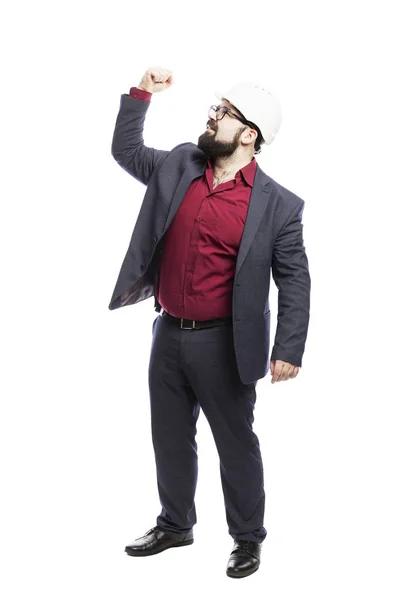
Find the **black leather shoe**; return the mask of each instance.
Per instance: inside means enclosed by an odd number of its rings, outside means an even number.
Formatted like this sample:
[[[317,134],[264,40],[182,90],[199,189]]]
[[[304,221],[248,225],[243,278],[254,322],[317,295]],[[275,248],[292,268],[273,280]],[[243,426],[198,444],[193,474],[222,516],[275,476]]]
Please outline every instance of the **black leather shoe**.
[[[129,556],[146,556],[160,553],[168,548],[188,545],[193,544],[194,541],[193,534],[189,534],[181,539],[174,537],[167,532],[162,530],[157,525],[151,529],[143,536],[135,540],[135,542],[130,545],[126,546],[125,550]]]
[[[230,577],[234,577],[238,578],[247,576],[255,572],[260,566],[261,543],[239,540],[240,541],[235,541],[234,546],[229,559],[226,574]]]

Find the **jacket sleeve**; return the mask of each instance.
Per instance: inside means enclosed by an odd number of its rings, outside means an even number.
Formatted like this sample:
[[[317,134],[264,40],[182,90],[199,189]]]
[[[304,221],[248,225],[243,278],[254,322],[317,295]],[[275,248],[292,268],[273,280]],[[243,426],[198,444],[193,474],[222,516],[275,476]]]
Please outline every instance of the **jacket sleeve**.
[[[274,245],[272,260],[272,275],[278,289],[278,316],[275,340],[271,355],[271,360],[281,360],[292,364],[301,367],[309,323],[311,280],[308,268],[308,261],[303,243],[303,233],[302,216],[304,208],[304,200],[300,205],[298,204],[281,229]]]
[[[117,116],[112,142],[111,152],[113,157],[121,167],[133,177],[145,185],[147,185],[154,170],[168,155],[169,151],[155,149],[144,145],[143,134],[144,124],[147,111],[150,105],[150,101],[145,99],[144,94],[140,95],[140,89],[137,94],[132,93],[135,88],[131,88],[130,95],[126,94],[121,95],[119,112]],[[147,97],[151,96],[147,93]]]

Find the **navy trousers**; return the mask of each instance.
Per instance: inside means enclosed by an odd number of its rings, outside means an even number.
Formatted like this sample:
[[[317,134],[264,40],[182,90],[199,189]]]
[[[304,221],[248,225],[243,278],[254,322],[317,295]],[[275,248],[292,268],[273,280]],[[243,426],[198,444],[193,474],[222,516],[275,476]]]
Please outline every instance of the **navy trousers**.
[[[229,534],[236,540],[263,541],[268,533],[263,526],[265,502],[263,467],[258,437],[252,429],[253,415],[256,399],[256,383],[246,385],[241,382],[237,368],[233,339],[233,328],[231,323],[195,330],[181,329],[169,320],[167,316],[159,314],[153,324],[153,335],[148,375],[151,412],[151,430],[156,463],[157,483],[162,510],[157,519],[157,526],[179,538],[191,532],[196,522],[195,495],[198,472],[198,462],[196,436],[196,424],[201,406],[213,434],[220,461],[220,472]]]

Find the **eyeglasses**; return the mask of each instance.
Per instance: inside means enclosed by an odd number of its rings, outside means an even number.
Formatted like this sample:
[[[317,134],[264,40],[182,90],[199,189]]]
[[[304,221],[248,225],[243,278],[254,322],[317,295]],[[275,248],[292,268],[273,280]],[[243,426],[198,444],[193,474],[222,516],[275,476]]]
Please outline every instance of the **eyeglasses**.
[[[232,117],[237,119],[247,126],[250,123],[245,119],[234,113],[232,110],[225,106],[219,105],[220,106],[212,105],[209,109],[208,113],[208,117],[212,119],[220,120],[228,113]]]

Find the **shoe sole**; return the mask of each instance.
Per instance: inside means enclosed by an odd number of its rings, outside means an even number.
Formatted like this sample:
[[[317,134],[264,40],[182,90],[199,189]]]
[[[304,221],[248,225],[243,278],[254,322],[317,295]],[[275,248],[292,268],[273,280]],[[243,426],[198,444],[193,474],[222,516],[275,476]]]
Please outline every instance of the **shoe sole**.
[[[240,578],[245,577],[252,574],[258,570],[259,566],[259,564],[256,568],[250,571],[241,573],[239,571],[238,573],[226,572],[226,573],[228,577],[236,578]]]
[[[125,552],[130,556],[147,556],[157,554],[166,550],[172,547],[177,547],[189,545],[193,544],[194,538],[187,540],[178,542],[170,544],[166,547],[160,549],[154,550],[137,550],[125,549]]]

